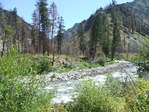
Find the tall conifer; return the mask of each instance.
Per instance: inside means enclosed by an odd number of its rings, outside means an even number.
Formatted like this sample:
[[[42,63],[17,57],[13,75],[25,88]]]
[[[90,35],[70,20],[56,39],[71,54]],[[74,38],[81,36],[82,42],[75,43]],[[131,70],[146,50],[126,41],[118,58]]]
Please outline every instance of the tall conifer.
[[[57,47],[58,45],[57,49],[57,53],[60,54],[61,54],[61,48],[64,36],[64,29],[65,25],[64,27],[64,21],[62,17],[59,17],[58,22],[58,28],[57,41]]]
[[[112,16],[113,28],[113,37],[112,41],[111,54],[111,60],[113,60],[114,59],[117,48],[120,43],[120,37],[121,39],[120,34],[120,30],[118,20],[115,13],[116,13],[115,10],[113,10],[111,16]]]
[[[42,47],[42,53],[44,54],[46,51],[45,47],[46,48],[45,44],[46,46],[46,41],[45,41],[47,37],[47,34],[49,30],[50,21],[49,18],[49,14],[47,6],[48,6],[47,0],[39,0],[36,5],[39,12],[39,28],[41,32],[40,34],[39,32],[40,44],[41,45],[43,46],[40,46],[40,51]]]

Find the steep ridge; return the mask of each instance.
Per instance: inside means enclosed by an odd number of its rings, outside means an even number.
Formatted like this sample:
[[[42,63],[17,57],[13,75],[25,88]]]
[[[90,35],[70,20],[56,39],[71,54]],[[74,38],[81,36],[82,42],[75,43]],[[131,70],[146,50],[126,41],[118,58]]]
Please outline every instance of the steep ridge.
[[[68,39],[72,37],[72,36],[77,34],[77,30],[80,24],[81,23],[75,23],[72,28],[70,28],[67,30],[66,30],[64,34],[65,34],[65,36],[64,41],[68,41]]]
[[[122,19],[123,26],[129,29],[130,29],[131,25],[131,17],[135,17],[136,30],[137,32],[145,35],[149,35],[149,0],[134,0],[133,2],[129,2],[118,5],[112,6],[107,6],[109,7],[105,8],[105,12],[110,13],[113,8],[117,9],[116,10],[117,16],[120,18],[118,19]],[[85,31],[89,31],[89,30],[91,27],[94,20],[96,14],[98,14],[100,9],[98,10],[97,10],[95,14],[90,16],[88,20],[87,20],[85,24],[86,24],[85,27]]]
[[[132,21],[136,22],[135,23],[135,30],[139,33],[145,36],[145,35],[149,35],[149,0],[136,0],[134,1],[129,3],[125,3],[120,5],[116,5],[115,7],[117,11],[117,14],[119,18],[123,18],[122,19],[123,26],[129,29],[131,29],[132,23]],[[112,7],[110,7],[105,10],[109,13],[110,12]],[[133,18],[134,20],[132,20]]]
[[[121,4],[111,5],[107,6],[104,10],[107,14],[110,14],[113,9],[117,10],[116,11],[116,14],[118,18],[119,22],[121,25],[121,38],[122,42],[120,48],[117,50],[120,52],[138,52],[138,48],[142,43],[144,39],[149,37],[149,0],[134,0],[133,2],[129,2]],[[82,24],[84,27],[84,34],[87,41],[89,42],[90,34],[90,30],[95,19],[96,15],[100,13],[100,9],[99,9],[94,13],[96,14],[92,14],[87,20],[83,20],[80,24]],[[66,32],[71,33],[69,30]],[[76,29],[75,31],[76,33],[78,29]],[[134,33],[132,33],[132,29],[133,31],[134,29]],[[66,38],[69,38],[67,35],[66,36]],[[127,42],[123,43],[125,39],[125,41]],[[127,43],[126,44],[126,45],[123,44]],[[133,29],[132,28],[133,25]],[[76,39],[76,36],[75,37]]]
[[[33,28],[31,24],[28,23],[22,18],[17,15],[17,40],[20,41],[21,41],[23,35],[24,46],[25,50],[24,48],[24,52],[33,52],[33,47],[31,43],[32,41],[32,28]],[[15,17],[13,13],[13,11],[3,10],[5,9],[0,8],[0,52],[2,49],[2,39],[4,36],[3,26],[8,25],[10,25],[13,31],[16,31],[15,24],[16,24],[15,21]],[[14,39],[14,36],[13,37]]]

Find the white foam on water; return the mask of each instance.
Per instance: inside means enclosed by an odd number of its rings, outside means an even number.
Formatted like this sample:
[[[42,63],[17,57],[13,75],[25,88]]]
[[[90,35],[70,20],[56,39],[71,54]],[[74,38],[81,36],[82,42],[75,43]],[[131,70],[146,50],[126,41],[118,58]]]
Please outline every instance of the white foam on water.
[[[71,101],[73,101],[71,96],[65,95],[61,95],[63,96],[58,96],[52,99],[52,103],[63,103],[61,102],[66,103],[67,103]]]
[[[59,103],[63,103],[61,102],[66,103],[72,101],[73,101],[74,96],[75,97],[77,97],[77,91],[75,90],[75,86],[82,83],[82,81],[91,79],[96,82],[101,82],[101,84],[104,84],[105,80],[106,82],[107,75],[103,74],[102,75],[100,74],[101,75],[92,76],[88,76],[82,79],[75,80],[63,82],[54,83],[49,86],[48,86],[44,88],[48,90],[52,90],[56,91],[55,97],[54,97],[51,102],[52,104]],[[121,70],[122,71],[117,71],[110,73],[113,77],[119,79],[121,81],[131,81],[129,80],[134,79],[139,76],[136,74],[137,68],[138,67],[134,66],[130,63],[128,63],[128,67]]]

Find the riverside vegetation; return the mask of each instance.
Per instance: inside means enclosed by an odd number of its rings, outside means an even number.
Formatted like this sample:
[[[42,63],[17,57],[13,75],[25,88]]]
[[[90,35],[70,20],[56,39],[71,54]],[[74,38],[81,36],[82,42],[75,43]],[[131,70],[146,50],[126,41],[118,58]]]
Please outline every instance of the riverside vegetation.
[[[47,0],[38,0],[36,4],[36,8],[32,16],[33,21],[32,25],[27,23],[17,15],[17,7],[12,11],[8,11],[3,9],[0,2],[0,72],[0,112],[149,112],[149,80],[148,82],[149,74],[149,42],[148,38],[149,32],[149,20],[148,15],[149,0],[135,0],[132,2],[119,5],[115,0],[112,0],[112,3],[105,8],[100,8],[86,20],[85,20],[78,24],[78,27],[71,31],[69,29],[67,33],[71,36],[66,36],[64,28],[64,22],[63,17],[58,16],[57,7],[54,1],[50,6]],[[48,76],[48,72],[57,72],[61,75],[60,73],[81,69],[97,67],[103,66],[114,63],[118,59],[122,59],[130,61],[134,63],[138,66],[138,70],[139,78],[129,81],[121,82],[109,75],[104,85],[99,82],[95,82],[91,80],[86,81],[76,87],[78,92],[77,97],[74,97],[73,101],[66,104],[61,103],[52,105],[52,99],[55,95],[55,91],[46,90],[44,86],[48,85],[43,76]],[[51,79],[53,80],[57,76],[52,73]],[[132,52],[137,54],[135,56],[131,54]],[[78,71],[76,75],[80,75]],[[64,39],[65,35],[67,39]]]
[[[31,56],[19,53],[17,47],[12,47],[10,51],[6,53],[4,57],[0,58],[0,79],[1,77],[0,84],[0,111],[5,112],[23,111],[30,112],[30,111],[34,112],[41,111],[45,112],[47,111],[52,112],[50,111],[57,112],[113,112],[117,112],[115,111],[122,112],[120,111],[129,112],[133,112],[137,111],[144,112],[149,112],[149,82],[144,79],[138,79],[134,81],[130,82],[124,82],[122,83],[112,77],[108,77],[105,85],[101,85],[100,82],[96,83],[92,81],[87,81],[83,83],[79,86],[77,88],[79,92],[78,97],[74,99],[74,101],[67,104],[59,104],[53,105],[55,106],[50,105],[50,100],[55,92],[44,91],[45,84],[43,80],[39,80],[34,77],[38,74],[44,74],[54,70],[56,70],[46,58],[41,59],[43,60],[33,61]],[[148,52],[141,52],[149,47],[146,40],[146,44],[141,48],[140,52],[141,60],[141,64],[139,63],[140,68],[141,72],[148,72],[148,66],[147,68],[148,58]],[[93,67],[92,65],[88,67]],[[141,54],[144,53],[144,55]],[[142,65],[143,62],[143,67]]]
[[[49,108],[50,99],[52,98],[52,93],[50,92],[43,92],[40,88],[44,87],[45,84],[40,81],[42,80],[38,80],[33,77],[39,72],[33,68],[32,65],[32,61],[28,58],[17,52],[19,51],[14,48],[12,48],[8,55],[2,58],[0,58],[0,111],[3,112],[18,112],[20,111],[24,112],[47,111]]]

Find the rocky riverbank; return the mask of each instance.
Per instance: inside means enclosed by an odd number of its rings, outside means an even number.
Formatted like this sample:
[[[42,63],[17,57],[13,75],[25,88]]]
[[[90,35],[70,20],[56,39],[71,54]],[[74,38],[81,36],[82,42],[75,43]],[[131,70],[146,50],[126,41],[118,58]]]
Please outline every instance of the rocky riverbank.
[[[111,65],[108,65],[104,67],[100,67],[87,69],[72,71],[74,70],[68,72],[60,73],[56,72],[52,72],[46,75],[45,74],[46,81],[47,83],[52,81],[53,82],[67,81],[72,80],[77,80],[82,78],[86,76],[91,76],[103,74],[107,73],[111,73],[112,72],[124,70],[125,68],[129,68],[133,66],[133,63],[126,61],[116,61],[119,62]]]

